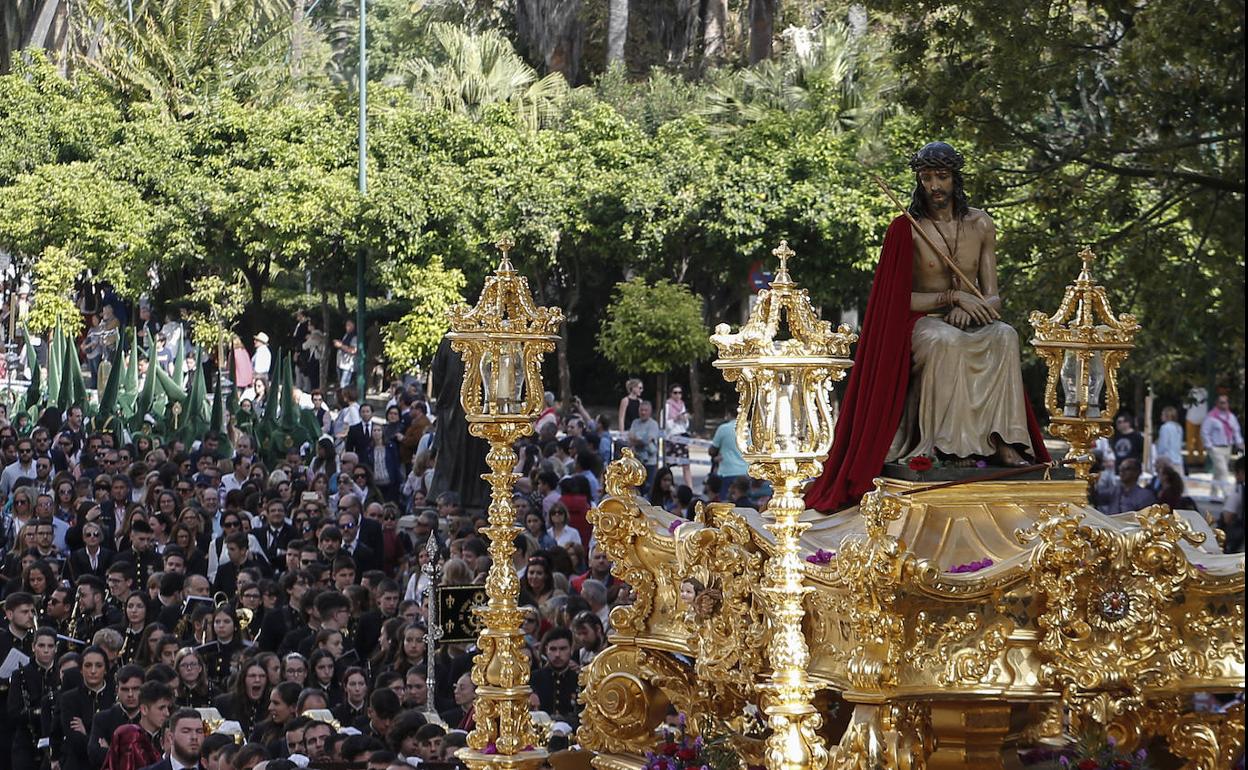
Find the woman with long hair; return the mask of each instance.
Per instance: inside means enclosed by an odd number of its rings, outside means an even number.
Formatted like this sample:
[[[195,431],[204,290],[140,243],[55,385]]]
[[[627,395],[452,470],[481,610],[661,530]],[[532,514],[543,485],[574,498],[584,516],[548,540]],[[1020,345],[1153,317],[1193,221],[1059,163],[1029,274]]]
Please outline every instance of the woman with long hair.
[[[519,604],[531,604],[540,608],[557,594],[549,559],[543,555],[534,555],[529,558],[519,599]]]
[[[184,561],[187,574],[207,574],[207,560],[203,552],[199,549],[195,532],[180,520],[171,527],[169,541],[183,550],[184,554]]]
[[[326,649],[316,649],[310,656],[308,660],[309,675],[306,686],[316,688],[324,692],[328,702],[331,707],[341,702],[341,692],[335,674],[336,669],[334,656]]]
[[[263,665],[253,658],[244,661],[241,665],[230,690],[214,699],[213,704],[226,720],[233,720],[239,722],[245,735],[250,735],[252,731],[265,717],[269,703],[269,690],[268,675]]]
[[[34,596],[37,613],[42,612],[46,606],[47,601],[57,586],[56,577],[53,569],[50,564],[41,559],[37,559],[22,569],[20,584],[21,590]]]
[[[416,622],[403,625],[391,662],[387,668],[401,674],[405,674],[409,668],[423,666],[426,662],[427,650],[426,629],[423,623]]]
[[[269,692],[268,705],[266,711],[267,719],[256,726],[250,741],[266,744],[285,738],[285,726],[298,715],[297,706],[301,686],[293,682],[283,681],[272,687]]]
[[[310,483],[314,481],[317,475],[324,475],[327,479],[335,476],[338,468],[337,457],[334,440],[329,436],[321,436],[317,441],[315,449],[315,455],[309,464],[307,472],[307,476]]]
[[[540,513],[531,510],[525,515],[524,525],[527,532],[531,536],[537,541],[539,548],[543,550],[556,547],[556,542],[552,536],[548,533],[545,522]]]
[[[178,678],[174,681],[175,699],[175,707],[202,708],[211,706],[216,689],[207,678],[205,667],[197,652],[192,647],[184,647],[175,654],[174,668]]]
[[[649,503],[653,506],[659,507],[670,513],[679,508],[675,495],[675,486],[673,474],[671,468],[665,466],[655,472],[648,498]]]
[[[357,666],[352,666],[345,669],[339,679],[343,697],[341,704],[331,710],[334,716],[342,726],[351,726],[368,721],[367,716],[369,686],[367,677],[363,669]]]
[[[565,547],[573,543],[585,548],[581,533],[576,529],[570,526],[568,509],[562,502],[555,502],[551,507],[548,514],[550,525],[548,532],[556,545]]]
[[[665,442],[665,452],[668,465],[682,468],[683,481],[686,486],[692,486],[692,475],[688,445],[685,441],[690,427],[690,416],[683,398],[683,386],[674,383],[669,389],[669,394],[665,404],[665,432],[669,441]]]
[[[234,362],[234,385],[237,392],[241,393],[252,385],[254,378],[254,371],[250,355],[246,349],[240,335],[234,334],[231,340],[231,352]]]
[[[158,622],[153,622],[147,624],[138,637],[137,651],[132,661],[141,666],[146,670],[153,665],[166,663],[162,658],[161,654],[162,650],[161,643],[168,636],[173,652],[169,654],[168,663],[172,669],[176,652],[177,640],[169,634],[164,625]]]
[[[390,670],[395,656],[395,652],[399,646],[400,630],[407,624],[402,616],[389,618],[383,623],[376,648],[370,656],[368,661],[370,669],[375,672]]]
[[[219,688],[224,689],[229,678],[233,656],[244,648],[243,641],[238,633],[238,624],[234,609],[231,605],[226,604],[217,608],[213,613],[211,621],[211,639],[217,643],[206,663],[209,678],[216,682]]]
[[[133,591],[127,597],[123,605],[123,621],[113,627],[122,634],[123,644],[120,654],[120,659],[123,664],[134,662],[142,648],[142,635],[148,624],[149,607],[142,593],[138,591]]]

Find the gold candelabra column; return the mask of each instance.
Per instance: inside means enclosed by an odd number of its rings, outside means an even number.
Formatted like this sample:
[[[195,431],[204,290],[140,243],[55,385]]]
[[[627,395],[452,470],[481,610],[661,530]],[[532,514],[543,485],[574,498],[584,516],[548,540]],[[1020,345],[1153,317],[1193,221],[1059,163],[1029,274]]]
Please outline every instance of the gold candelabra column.
[[[805,507],[801,487],[806,479],[818,475],[832,440],[832,420],[829,395],[832,382],[841,379],[850,366],[849,347],[857,338],[845,324],[834,332],[830,323],[818,319],[806,290],[797,288],[788,271],[788,260],[795,254],[784,241],[772,253],[780,259],[779,269],[769,289],[762,292],[753,313],[738,333],[732,334],[727,324],[720,324],[711,339],[720,353],[714,364],[737,389],[741,400],[736,425],[737,440],[752,475],[771,481],[774,491],[767,513],[774,519],[765,526],[775,536],[776,552],[765,564],[762,590],[774,626],[767,650],[772,675],[764,687],[764,708],[772,731],[766,743],[765,757],[768,770],[818,770],[827,763],[828,752],[816,735],[822,719],[813,704],[814,688],[807,675],[810,653],[802,628],[804,596],[813,589],[804,584],[804,565],[800,556],[799,539],[809,525],[798,521]]]
[[[515,534],[519,531],[511,498],[517,454],[511,445],[531,431],[542,406],[543,389],[540,372],[542,355],[553,350],[562,318],[561,309],[536,306],[525,279],[516,272],[507,256],[513,244],[505,239],[497,244],[502,254],[499,269],[487,279],[476,307],[457,306],[449,311],[451,348],[463,356],[465,372],[460,394],[471,434],[490,442],[487,463],[491,471],[482,477],[492,486],[486,533],[492,562],[486,581],[487,605],[476,610],[483,623],[471,676],[477,689],[474,707],[476,726],[467,739],[467,747],[456,754],[471,770],[537,768],[548,755],[538,738],[529,709],[530,664],[523,650],[522,616],[518,607],[519,577],[513,563]]]
[[[1088,479],[1093,462],[1090,450],[1097,438],[1112,434],[1114,416],[1120,406],[1116,372],[1133,347],[1133,339],[1140,327],[1133,315],[1114,316],[1104,287],[1094,284],[1091,267],[1096,255],[1086,247],[1080,254],[1083,266],[1074,284],[1068,285],[1059,309],[1051,316],[1034,310],[1028,319],[1035,330],[1032,344],[1048,368],[1044,403],[1050,415],[1050,432],[1071,445],[1064,463],[1073,466],[1078,477]]]

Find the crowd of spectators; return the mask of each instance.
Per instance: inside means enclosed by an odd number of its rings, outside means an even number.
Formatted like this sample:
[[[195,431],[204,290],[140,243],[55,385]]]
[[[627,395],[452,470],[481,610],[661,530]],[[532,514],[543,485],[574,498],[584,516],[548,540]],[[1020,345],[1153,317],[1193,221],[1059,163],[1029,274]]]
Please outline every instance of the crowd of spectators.
[[[8,709],[0,725],[0,768],[78,770],[136,768],[270,770],[342,760],[381,769],[404,763],[450,761],[475,725],[471,643],[441,644],[429,655],[427,613],[433,579],[446,586],[483,583],[490,566],[483,510],[464,509],[455,490],[433,494],[438,458],[435,425],[420,389],[395,385],[384,407],[359,402],[349,386],[336,393],[337,409],[328,408],[318,392],[306,399],[325,429],[319,440],[276,455],[246,432],[208,433],[188,445],[150,435],[94,431],[79,407],[47,411],[31,424],[0,424],[0,538],[5,622],[0,630],[0,701]],[[607,420],[591,420],[580,405],[569,415],[556,407],[537,435],[521,441],[513,501],[522,531],[515,539],[527,647],[533,659],[531,707],[549,715],[552,745],[566,745],[579,722],[578,673],[605,645],[611,607],[633,599],[593,540],[587,513],[603,492],[603,458],[627,443],[609,432]],[[647,487],[653,502],[690,516],[695,496],[660,469]],[[721,486],[713,474],[708,488],[713,499]],[[437,571],[423,569],[433,553]]]

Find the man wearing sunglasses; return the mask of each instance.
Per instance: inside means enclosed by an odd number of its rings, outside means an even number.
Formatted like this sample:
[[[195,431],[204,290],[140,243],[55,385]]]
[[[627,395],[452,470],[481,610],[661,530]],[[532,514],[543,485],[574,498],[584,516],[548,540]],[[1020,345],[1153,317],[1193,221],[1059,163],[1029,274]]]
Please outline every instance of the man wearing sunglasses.
[[[12,490],[16,481],[21,478],[34,479],[36,475],[36,465],[34,461],[34,444],[30,438],[22,438],[16,444],[17,459],[0,473],[0,499],[6,499]]]

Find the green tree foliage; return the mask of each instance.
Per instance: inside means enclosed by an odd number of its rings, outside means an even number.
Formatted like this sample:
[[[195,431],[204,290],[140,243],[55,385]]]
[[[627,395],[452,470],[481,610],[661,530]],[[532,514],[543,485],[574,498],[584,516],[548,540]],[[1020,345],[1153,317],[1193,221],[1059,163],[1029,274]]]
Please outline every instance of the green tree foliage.
[[[412,370],[431,359],[441,340],[449,329],[446,312],[453,306],[464,301],[463,292],[466,280],[459,269],[445,267],[441,258],[434,256],[426,266],[391,270],[385,281],[398,298],[410,304],[412,309],[399,320],[386,326],[383,332],[386,358],[400,371]]]
[[[621,371],[661,374],[707,357],[712,353],[708,330],[703,322],[698,299],[686,287],[663,279],[649,285],[639,277],[618,284],[606,309],[606,320],[598,334],[598,350]]]
[[[496,104],[507,105],[528,128],[535,129],[551,120],[567,92],[567,81],[557,73],[541,76],[518,55],[505,37],[494,30],[473,33],[450,24],[438,23],[430,28],[438,49],[431,56],[414,59],[406,66],[411,86],[419,104],[431,110],[477,115],[483,107]]]

